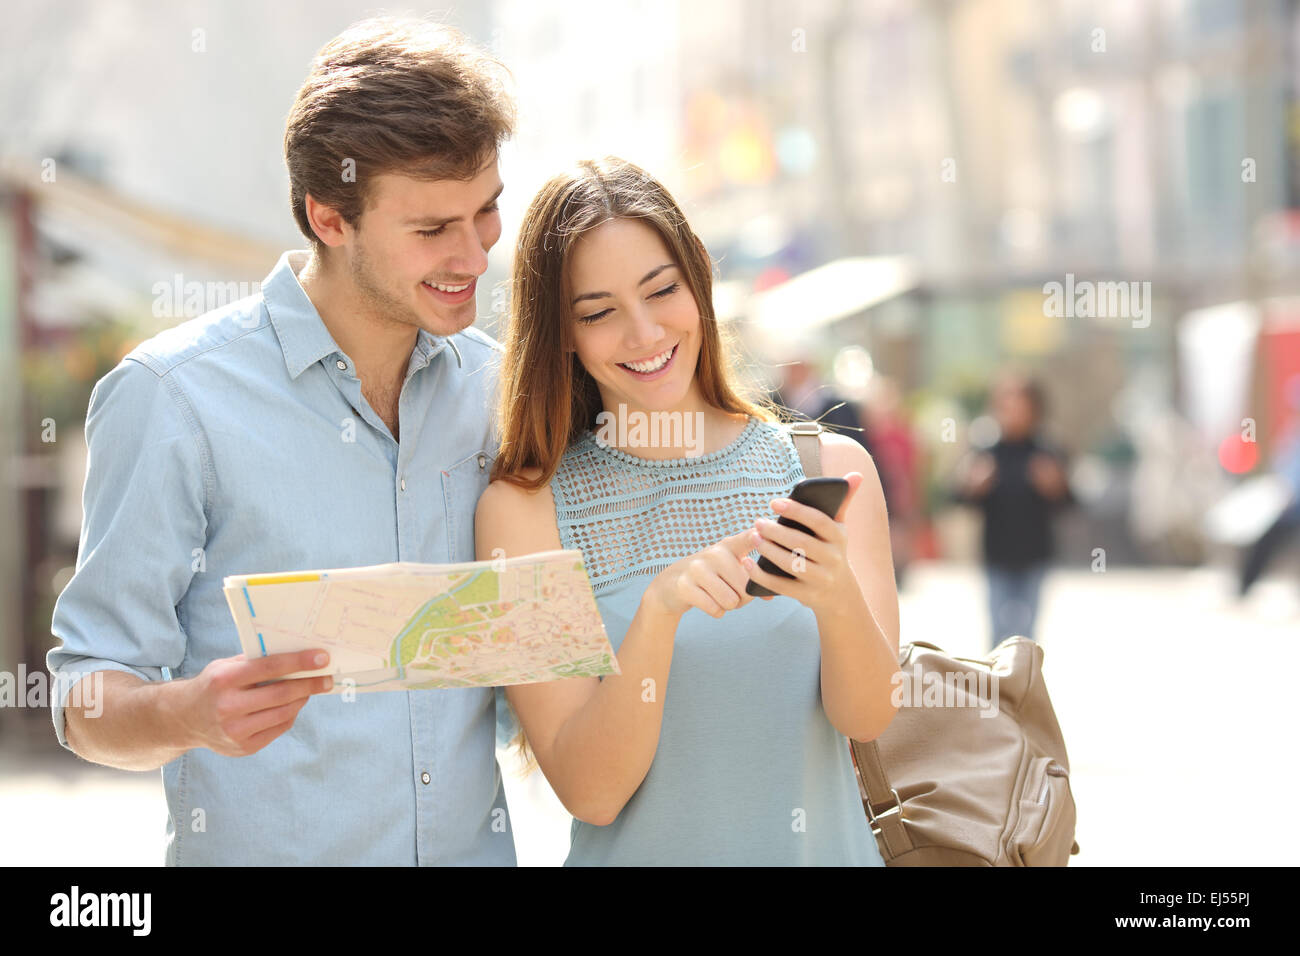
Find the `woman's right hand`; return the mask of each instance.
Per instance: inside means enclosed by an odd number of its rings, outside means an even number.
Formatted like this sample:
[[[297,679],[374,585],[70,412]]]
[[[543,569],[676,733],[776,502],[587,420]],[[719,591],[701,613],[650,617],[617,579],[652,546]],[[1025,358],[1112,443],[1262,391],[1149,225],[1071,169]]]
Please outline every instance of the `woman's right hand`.
[[[755,549],[753,527],[725,538],[703,551],[687,556],[659,572],[650,582],[642,599],[654,609],[678,618],[692,607],[697,607],[715,618],[722,618],[727,611],[743,606],[754,598],[745,591],[750,578],[740,559]]]

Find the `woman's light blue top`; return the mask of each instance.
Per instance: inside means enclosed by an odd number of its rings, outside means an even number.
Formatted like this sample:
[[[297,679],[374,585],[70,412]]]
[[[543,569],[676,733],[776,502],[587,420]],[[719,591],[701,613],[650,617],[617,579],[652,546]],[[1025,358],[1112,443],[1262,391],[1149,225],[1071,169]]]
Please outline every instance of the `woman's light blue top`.
[[[820,644],[814,612],[791,598],[779,595],[771,601],[754,600],[716,620],[695,607],[681,618],[666,688],[660,743],[647,776],[613,823],[603,828],[574,819],[569,865],[884,865],[864,813],[846,740],[828,721],[820,697]],[[774,517],[768,502],[788,494],[804,474],[791,437],[783,427],[752,418],[731,445],[706,455],[665,460],[640,459],[599,442],[590,430],[567,450],[551,483],[562,546],[582,551],[608,638],[618,650],[649,582],[664,567],[753,525],[757,517]]]

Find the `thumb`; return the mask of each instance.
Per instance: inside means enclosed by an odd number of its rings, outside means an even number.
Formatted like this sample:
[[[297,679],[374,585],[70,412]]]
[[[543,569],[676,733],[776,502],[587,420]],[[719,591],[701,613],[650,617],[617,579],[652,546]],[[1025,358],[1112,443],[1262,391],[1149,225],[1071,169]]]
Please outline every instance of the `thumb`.
[[[865,481],[865,477],[861,473],[855,472],[851,472],[843,476],[849,484],[848,490],[834,519],[837,523],[844,521],[850,504],[855,494]]]

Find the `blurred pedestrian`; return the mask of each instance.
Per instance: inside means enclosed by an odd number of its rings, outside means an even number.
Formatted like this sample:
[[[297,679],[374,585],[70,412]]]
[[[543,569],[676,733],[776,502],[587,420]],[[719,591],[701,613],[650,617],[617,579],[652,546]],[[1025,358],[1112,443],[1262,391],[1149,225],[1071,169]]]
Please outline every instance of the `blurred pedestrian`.
[[[994,384],[990,396],[990,408],[999,428],[999,437],[988,450],[973,450],[959,463],[953,493],[955,500],[980,508],[984,518],[982,547],[987,576],[992,648],[1009,636],[1022,635],[1033,639],[1042,583],[1053,555],[1052,518],[1061,508],[1075,503],[1066,475],[1064,453],[1046,440],[1041,433],[1046,401],[1041,384],[1017,373],[1003,373]]]
[[[803,353],[782,366],[781,384],[768,396],[775,404],[788,410],[792,418],[799,420],[816,420],[829,430],[855,439],[875,458],[874,450],[863,427],[863,415],[859,405],[842,397],[831,384],[824,382],[809,356]]]
[[[905,570],[914,552],[914,541],[919,509],[917,444],[902,404],[901,391],[893,379],[878,375],[872,379],[864,413],[865,437],[871,447],[886,499],[896,580],[896,586],[901,589]]]
[[[1238,596],[1244,596],[1277,554],[1300,534],[1300,423],[1295,423],[1288,429],[1280,440],[1272,465],[1272,471],[1284,480],[1289,488],[1290,495],[1288,503],[1267,530],[1253,543],[1244,556],[1239,581]]]

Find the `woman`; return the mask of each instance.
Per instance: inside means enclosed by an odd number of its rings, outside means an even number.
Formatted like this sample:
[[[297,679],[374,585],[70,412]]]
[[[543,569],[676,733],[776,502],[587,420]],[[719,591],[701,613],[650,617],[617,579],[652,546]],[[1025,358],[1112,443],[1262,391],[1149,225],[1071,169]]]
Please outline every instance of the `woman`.
[[[861,806],[845,736],[872,740],[893,719],[892,678],[897,672],[898,614],[883,496],[872,461],[851,438],[822,436],[823,473],[847,478],[850,494],[835,519],[782,498],[803,475],[792,440],[769,411],[736,394],[711,305],[711,261],[666,189],[630,163],[608,157],[554,178],[538,193],[525,216],[513,269],[512,308],[500,378],[500,452],[475,516],[479,559],[562,549],[580,549],[621,675],[509,686],[505,695],[546,778],[574,819],[568,865],[763,864],[883,865]],[[645,425],[655,414],[680,426],[667,444],[646,439]],[[749,556],[756,551],[797,576],[792,580],[761,571]],[[775,526],[778,510],[807,525],[815,536]],[[745,592],[750,578],[776,593],[760,604]]]

